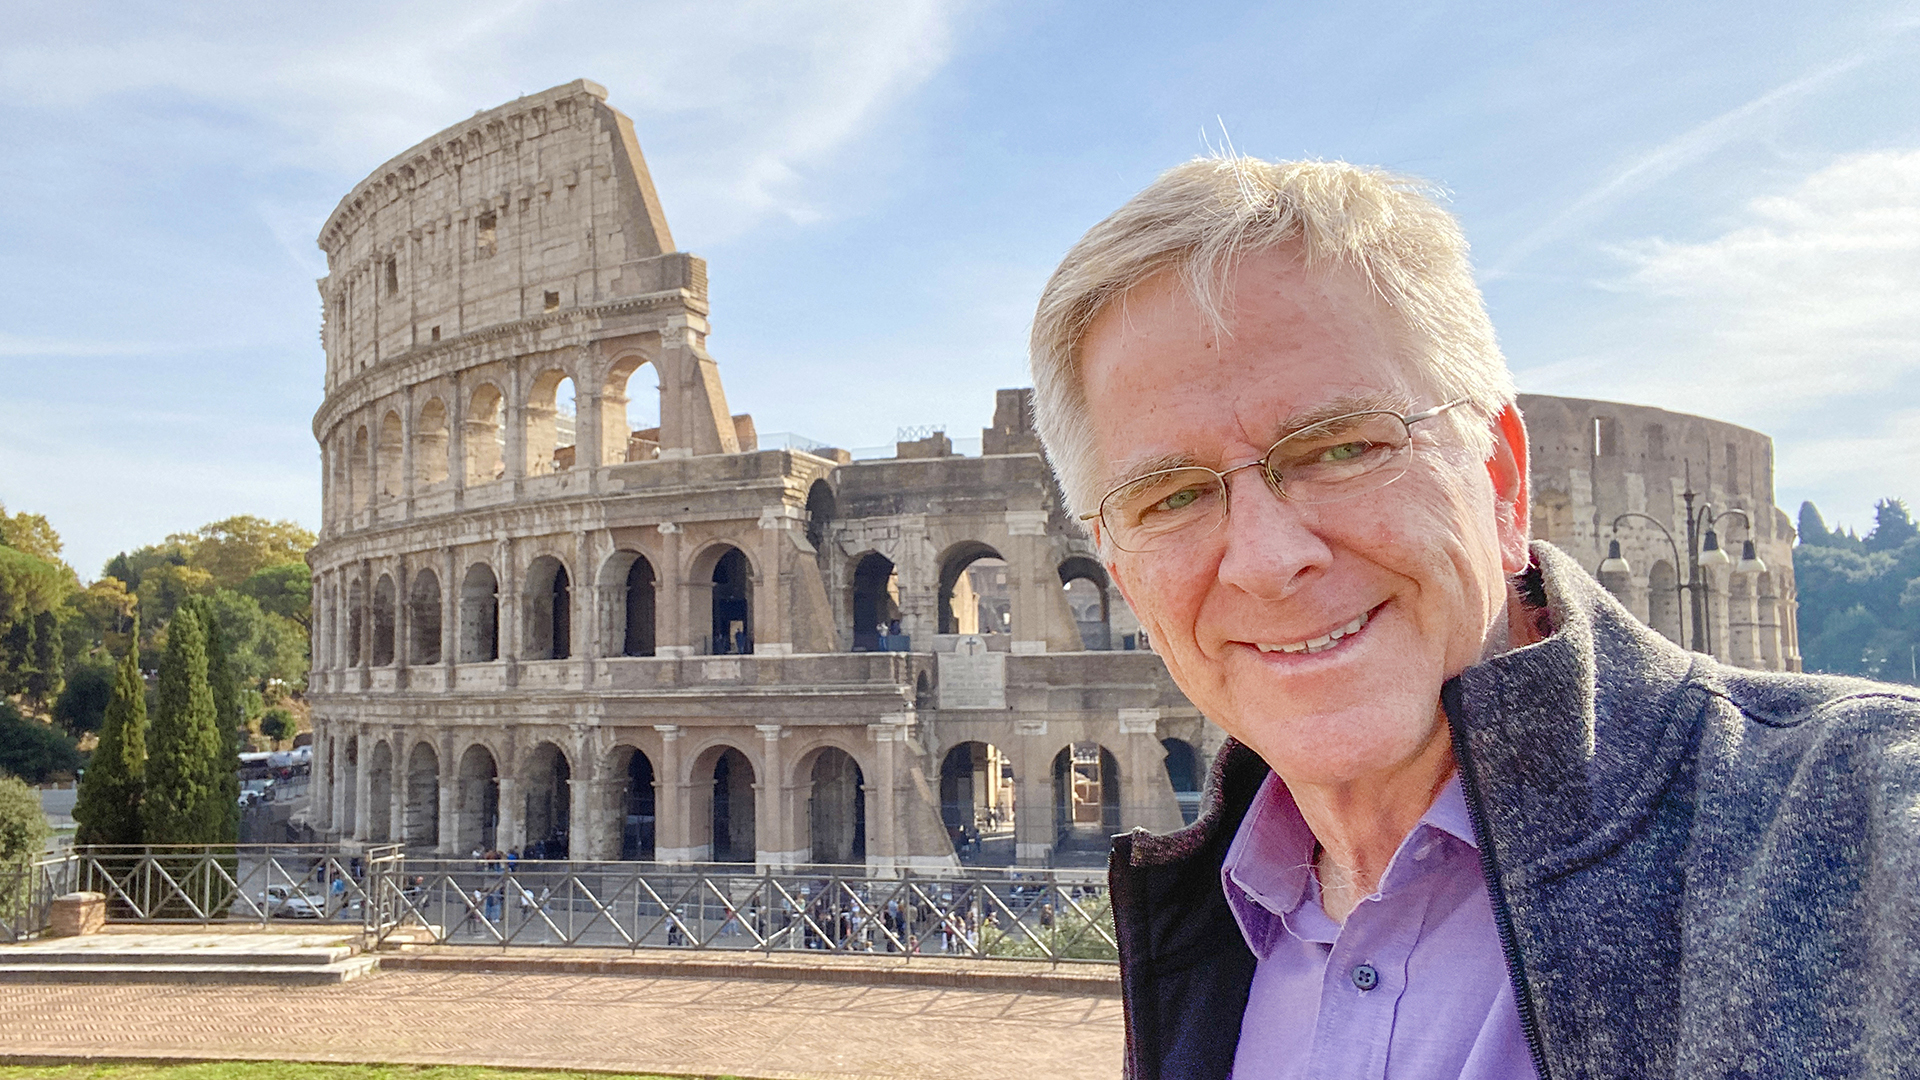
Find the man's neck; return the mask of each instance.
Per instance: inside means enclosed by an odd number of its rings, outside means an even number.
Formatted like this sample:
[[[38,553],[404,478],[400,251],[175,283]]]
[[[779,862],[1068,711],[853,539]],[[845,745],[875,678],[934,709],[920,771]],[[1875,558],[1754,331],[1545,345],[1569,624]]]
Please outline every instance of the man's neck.
[[[1341,923],[1360,901],[1377,890],[1382,876],[1404,837],[1425,814],[1454,771],[1454,760],[1444,721],[1436,727],[1435,737],[1414,757],[1390,771],[1358,781],[1333,785],[1288,785],[1297,807],[1318,843],[1314,861],[1321,888],[1322,905],[1329,917]]]

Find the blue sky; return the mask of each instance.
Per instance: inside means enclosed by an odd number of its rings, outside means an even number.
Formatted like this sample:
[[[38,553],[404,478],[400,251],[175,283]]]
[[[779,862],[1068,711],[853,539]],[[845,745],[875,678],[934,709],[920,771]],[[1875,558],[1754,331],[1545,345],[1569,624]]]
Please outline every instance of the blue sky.
[[[12,12],[0,62],[0,503],[51,516],[83,577],[116,552],[238,512],[317,523],[319,471],[309,423],[321,396],[315,232],[343,192],[391,155],[477,110],[578,77],[600,81],[635,122],[678,243],[710,260],[716,353],[734,411],[752,411],[762,432],[792,431],[847,447],[887,443],[901,426],[940,425],[963,437],[989,421],[995,387],[1024,385],[1024,332],[1040,283],[1076,236],[1167,166],[1226,143],[1253,156],[1346,158],[1425,176],[1452,192],[1503,344],[1523,389],[1618,399],[1707,414],[1767,431],[1778,440],[1777,500],[1790,511],[1810,497],[1834,520],[1865,527],[1875,497],[1920,495],[1920,15],[1920,4],[1282,4],[538,2],[342,3],[323,5],[133,3],[40,5]]]

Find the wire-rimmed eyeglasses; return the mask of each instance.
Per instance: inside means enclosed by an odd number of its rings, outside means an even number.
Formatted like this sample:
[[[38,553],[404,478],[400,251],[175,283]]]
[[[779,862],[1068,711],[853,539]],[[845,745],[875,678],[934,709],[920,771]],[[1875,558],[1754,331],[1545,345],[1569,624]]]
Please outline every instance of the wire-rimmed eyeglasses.
[[[1425,411],[1407,415],[1385,410],[1353,412],[1323,420],[1282,437],[1259,459],[1220,471],[1195,465],[1149,472],[1115,487],[1104,496],[1097,511],[1079,516],[1081,520],[1098,520],[1107,540],[1121,551],[1140,554],[1198,541],[1219,528],[1228,515],[1227,476],[1245,469],[1260,468],[1270,490],[1279,497],[1302,503],[1335,502],[1377,490],[1404,475],[1411,457],[1412,425],[1440,415],[1467,402],[1464,397]]]

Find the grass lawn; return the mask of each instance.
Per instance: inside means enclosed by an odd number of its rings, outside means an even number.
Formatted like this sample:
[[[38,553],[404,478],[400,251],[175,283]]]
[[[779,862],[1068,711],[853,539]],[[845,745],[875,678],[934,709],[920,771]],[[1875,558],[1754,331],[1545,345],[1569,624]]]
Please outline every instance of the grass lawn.
[[[650,1074],[614,1074],[562,1071],[502,1069],[473,1066],[345,1065],[277,1062],[222,1062],[218,1063],[176,1065],[124,1064],[82,1064],[39,1066],[0,1066],[0,1080],[671,1080]]]

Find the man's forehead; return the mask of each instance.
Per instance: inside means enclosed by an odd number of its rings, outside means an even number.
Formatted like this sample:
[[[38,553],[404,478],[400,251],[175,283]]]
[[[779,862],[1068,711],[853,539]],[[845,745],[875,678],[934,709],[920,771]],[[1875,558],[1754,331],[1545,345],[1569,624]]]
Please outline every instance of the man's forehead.
[[[1246,416],[1242,425],[1252,437],[1250,441],[1262,449],[1287,436],[1322,423],[1354,413],[1384,411],[1404,414],[1412,408],[1411,396],[1403,389],[1351,389],[1335,392],[1320,400],[1275,410],[1271,422],[1261,426],[1258,418]],[[1134,452],[1110,461],[1106,479],[1112,486],[1148,472],[1199,465],[1215,468],[1240,463],[1205,460],[1192,449],[1169,450],[1158,447],[1140,447]]]

